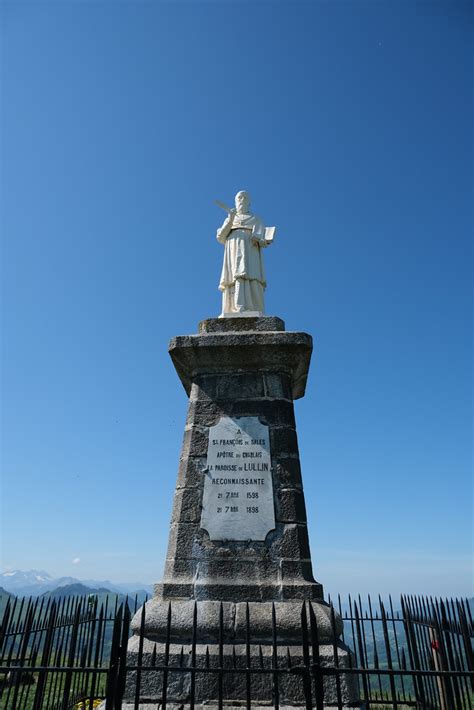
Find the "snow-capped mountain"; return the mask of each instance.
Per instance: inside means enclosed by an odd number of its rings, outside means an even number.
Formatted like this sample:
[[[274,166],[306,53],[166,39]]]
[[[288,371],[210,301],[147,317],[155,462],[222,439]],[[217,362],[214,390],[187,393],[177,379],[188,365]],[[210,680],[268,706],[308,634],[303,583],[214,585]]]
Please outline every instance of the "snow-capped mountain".
[[[54,578],[45,571],[31,570],[27,571],[17,570],[9,570],[0,574],[0,586],[9,592],[17,596],[37,596],[56,589],[62,587],[75,584],[79,584],[96,589],[107,589],[112,592],[117,593],[130,593],[136,590],[144,590],[151,594],[152,586],[140,583],[113,583],[108,580],[103,581],[91,580],[80,580],[74,577],[66,576],[58,578]]]
[[[42,570],[31,570],[27,571],[17,570],[11,570],[0,574],[0,584],[4,589],[17,595],[25,593],[21,590],[32,588],[44,589],[46,591],[52,588],[54,581],[48,573]]]

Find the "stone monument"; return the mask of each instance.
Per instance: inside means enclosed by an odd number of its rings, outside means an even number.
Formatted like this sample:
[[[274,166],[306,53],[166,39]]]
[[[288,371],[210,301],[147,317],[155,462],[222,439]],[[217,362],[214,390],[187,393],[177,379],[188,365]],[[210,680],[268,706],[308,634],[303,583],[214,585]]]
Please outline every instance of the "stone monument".
[[[331,663],[334,641],[339,647],[339,666],[348,662],[348,651],[335,637],[322,587],[313,577],[293,401],[304,396],[312,349],[312,336],[301,332],[287,332],[281,318],[263,315],[264,272],[261,251],[273,238],[274,229],[266,231],[260,219],[250,214],[248,193],[238,192],[235,206],[216,235],[225,252],[220,288],[223,293],[223,315],[200,322],[198,334],[173,337],[169,346],[170,356],[189,399],[163,581],[156,585],[153,599],[146,603],[144,655],[163,661],[169,605],[171,601],[170,662],[191,650],[194,614],[197,619],[196,664],[217,663],[219,616],[223,615],[225,651],[237,664],[245,646],[247,601],[252,632],[252,652],[270,664],[272,649],[272,607],[275,611],[282,658],[290,651],[296,663],[301,654],[301,606],[311,604],[316,615],[322,657]],[[168,691],[168,702],[183,703],[189,698],[189,675],[175,673]],[[162,693],[160,673],[144,673],[141,682],[143,701],[158,702]],[[291,676],[281,691],[281,702],[296,706],[304,703],[300,678]],[[196,681],[196,701],[210,702],[218,696],[211,673]],[[245,699],[245,678],[238,675],[226,687],[227,697],[237,703]],[[271,686],[259,675],[251,700],[271,702]],[[139,649],[139,635],[129,640],[128,658],[133,665]],[[355,698],[350,678],[344,676],[343,691],[346,698]],[[137,635],[143,617],[140,610],[131,624]],[[336,617],[336,637],[342,631],[342,621]],[[131,678],[129,696],[134,695]]]

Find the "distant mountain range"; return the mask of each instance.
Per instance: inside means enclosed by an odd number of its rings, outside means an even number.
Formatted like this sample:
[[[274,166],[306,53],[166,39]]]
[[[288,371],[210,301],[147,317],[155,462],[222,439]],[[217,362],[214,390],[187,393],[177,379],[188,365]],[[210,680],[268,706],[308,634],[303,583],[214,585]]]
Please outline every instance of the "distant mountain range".
[[[93,596],[97,598],[98,608],[107,603],[113,608],[116,603],[119,604],[123,602],[127,599],[129,607],[133,613],[135,609],[140,607],[151,595],[144,590],[139,590],[128,595],[120,593],[113,592],[105,588],[93,588],[77,583],[56,588],[56,589],[45,593],[41,595],[41,599],[46,598],[46,599],[53,598],[59,602],[64,599],[72,597],[82,597]]]
[[[39,596],[60,589],[78,586],[85,590],[75,593],[81,594],[101,592],[105,591],[120,594],[134,595],[138,593],[151,595],[153,590],[152,585],[140,583],[113,583],[108,580],[103,581],[93,580],[82,580],[68,576],[54,578],[47,572],[43,570],[31,570],[27,571],[17,570],[9,570],[0,574],[0,587],[9,593],[18,596]],[[74,593],[70,589],[70,594]]]
[[[95,588],[86,586],[80,583],[74,583],[58,587],[51,591],[46,592],[41,595],[42,597],[60,599],[60,598],[92,595],[101,596],[111,596],[115,597],[117,593],[103,587]],[[120,594],[118,596],[122,597],[124,595]]]

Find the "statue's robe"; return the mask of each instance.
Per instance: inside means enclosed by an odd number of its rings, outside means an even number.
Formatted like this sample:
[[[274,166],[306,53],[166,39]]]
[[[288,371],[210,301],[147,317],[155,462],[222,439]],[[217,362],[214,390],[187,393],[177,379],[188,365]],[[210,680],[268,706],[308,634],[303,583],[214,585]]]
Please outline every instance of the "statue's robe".
[[[261,250],[266,246],[264,225],[258,217],[250,214],[236,214],[231,226],[229,217],[225,220],[222,226],[217,232],[217,240],[224,245],[224,259],[219,288],[223,293],[222,315],[229,313],[242,313],[246,311],[264,313],[264,291],[266,284],[264,268]]]

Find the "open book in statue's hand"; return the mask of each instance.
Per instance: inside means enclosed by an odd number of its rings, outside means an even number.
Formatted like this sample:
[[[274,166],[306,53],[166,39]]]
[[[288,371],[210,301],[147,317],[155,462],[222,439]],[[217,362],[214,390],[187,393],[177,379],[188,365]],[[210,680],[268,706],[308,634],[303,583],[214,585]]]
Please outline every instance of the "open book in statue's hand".
[[[264,238],[267,245],[272,243],[274,239],[276,228],[274,227],[266,227],[265,230],[265,236]]]

